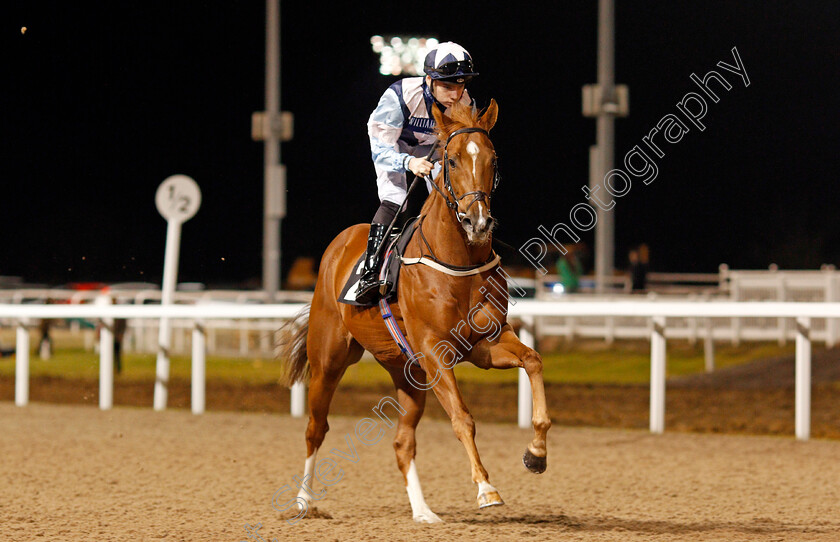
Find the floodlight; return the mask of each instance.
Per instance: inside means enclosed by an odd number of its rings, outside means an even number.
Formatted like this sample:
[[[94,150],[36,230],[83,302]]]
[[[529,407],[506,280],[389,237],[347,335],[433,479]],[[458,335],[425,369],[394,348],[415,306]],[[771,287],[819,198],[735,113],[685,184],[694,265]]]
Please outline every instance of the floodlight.
[[[371,37],[371,43],[373,50],[377,53],[381,53],[383,49],[384,45],[384,37],[378,35]]]
[[[405,76],[415,76],[424,74],[423,65],[427,52],[439,44],[437,38],[391,36],[387,37],[380,35],[373,35],[370,40],[373,52],[380,55],[380,73],[384,75]]]

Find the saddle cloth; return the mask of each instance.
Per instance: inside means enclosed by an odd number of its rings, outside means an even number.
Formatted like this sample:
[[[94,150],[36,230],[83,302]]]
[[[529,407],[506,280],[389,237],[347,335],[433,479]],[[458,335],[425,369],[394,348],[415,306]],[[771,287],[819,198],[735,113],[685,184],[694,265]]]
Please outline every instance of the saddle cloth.
[[[414,217],[407,221],[402,231],[391,234],[385,243],[385,254],[379,273],[380,281],[384,281],[388,285],[388,289],[382,297],[391,300],[396,300],[400,266],[400,257],[404,252],[405,248],[416,230],[419,222],[419,217]],[[359,257],[350,275],[344,285],[339,296],[338,301],[346,304],[358,306],[375,306],[379,301],[366,305],[357,301],[355,296],[358,289],[358,284],[363,273],[365,252],[363,252]]]

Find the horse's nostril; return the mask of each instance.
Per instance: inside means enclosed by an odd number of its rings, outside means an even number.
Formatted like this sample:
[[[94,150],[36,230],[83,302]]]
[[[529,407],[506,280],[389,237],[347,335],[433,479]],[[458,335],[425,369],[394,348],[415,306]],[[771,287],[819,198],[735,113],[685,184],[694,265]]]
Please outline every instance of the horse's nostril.
[[[486,228],[491,231],[494,225],[495,221],[493,217],[488,217],[486,220]]]
[[[468,217],[464,217],[463,220],[464,225],[468,227],[472,228],[472,223],[470,218]]]

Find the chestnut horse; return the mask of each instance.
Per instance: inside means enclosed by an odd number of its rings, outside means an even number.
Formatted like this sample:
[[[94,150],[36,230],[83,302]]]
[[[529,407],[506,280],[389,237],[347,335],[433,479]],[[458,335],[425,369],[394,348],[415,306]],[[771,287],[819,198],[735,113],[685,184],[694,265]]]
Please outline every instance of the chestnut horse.
[[[361,307],[338,303],[339,293],[366,246],[368,225],[354,225],[336,237],[323,255],[307,322],[305,313],[289,324],[297,330],[282,348],[290,383],[303,380],[309,372],[309,421],[306,433],[307,454],[303,482],[313,479],[316,455],[328,430],[327,415],[333,394],[347,367],[358,361],[366,349],[390,374],[397,391],[400,416],[393,444],[399,469],[403,473],[414,521],[431,523],[442,521],[425,503],[415,465],[415,429],[423,413],[428,387],[432,389],[451,420],[456,437],[463,443],[470,461],[473,481],[478,486],[478,507],[504,504],[499,494],[491,484],[476,447],[474,422],[461,396],[452,368],[456,361],[468,361],[483,369],[525,367],[532,388],[534,436],[522,458],[527,469],[541,474],[546,466],[546,434],[550,426],[545,400],[541,358],[536,351],[522,344],[507,321],[508,289],[491,246],[493,223],[489,198],[498,179],[495,150],[487,134],[497,120],[498,108],[494,100],[482,114],[469,107],[455,106],[448,117],[433,108],[438,130],[438,144],[444,155],[442,172],[435,178],[436,191],[429,196],[421,210],[422,224],[406,247],[393,314],[416,355],[409,360],[388,333],[379,306]],[[301,487],[298,505],[305,512],[313,497]],[[406,265],[409,259],[423,257],[436,263]]]

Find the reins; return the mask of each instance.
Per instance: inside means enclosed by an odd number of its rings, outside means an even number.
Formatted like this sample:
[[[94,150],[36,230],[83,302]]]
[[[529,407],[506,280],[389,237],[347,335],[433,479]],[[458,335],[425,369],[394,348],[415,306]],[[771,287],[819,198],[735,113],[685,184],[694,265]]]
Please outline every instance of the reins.
[[[487,130],[477,127],[467,127],[456,130],[449,135],[444,145],[443,164],[444,187],[447,191],[448,195],[427,175],[424,179],[442,196],[447,207],[455,213],[456,220],[460,224],[471,206],[477,202],[484,201],[489,208],[491,196],[500,182],[500,176],[496,159],[493,160],[494,172],[494,179],[490,194],[480,190],[468,192],[458,197],[455,192],[450,179],[449,166],[448,145],[456,135],[471,133],[481,133],[490,138]],[[406,258],[399,254],[400,260],[403,265],[423,264],[451,276],[468,276],[482,273],[498,265],[501,257],[491,250],[491,256],[486,262],[473,266],[458,266],[445,263],[436,257],[421,228],[425,215],[420,220],[417,227],[419,234],[429,253],[416,258]],[[470,195],[475,195],[464,212],[459,211],[457,204]],[[410,189],[414,186],[414,181]]]
[[[474,191],[463,194],[460,198],[456,195],[449,176],[449,168],[448,145],[454,136],[467,133],[483,133],[489,138],[488,130],[476,127],[458,129],[449,135],[444,146],[443,164],[444,186],[449,194],[444,193],[429,175],[423,177],[444,199],[446,206],[455,213],[456,219],[460,225],[471,205],[482,200],[489,207],[491,195],[495,190],[500,180],[496,159],[494,157],[494,179],[490,194],[483,191]],[[490,257],[486,262],[472,266],[459,266],[446,263],[437,258],[422,229],[426,215],[421,215],[417,225],[417,231],[429,254],[424,254],[421,246],[421,256],[416,258],[406,258],[397,251],[397,256],[400,260],[400,264],[405,266],[421,264],[451,276],[461,277],[479,274],[494,268],[499,264],[501,257],[491,249]],[[391,336],[407,359],[416,364],[413,350],[401,331],[397,322],[391,311],[387,298],[383,296],[379,301],[380,313]],[[472,201],[468,204],[465,212],[459,212],[458,203],[469,195],[475,195]],[[407,192],[406,200],[418,181],[420,177],[415,177]],[[426,159],[430,160],[434,147]],[[406,208],[404,204],[398,214]],[[390,226],[396,221],[396,216]]]

